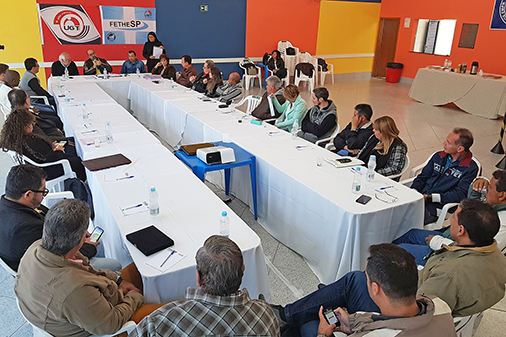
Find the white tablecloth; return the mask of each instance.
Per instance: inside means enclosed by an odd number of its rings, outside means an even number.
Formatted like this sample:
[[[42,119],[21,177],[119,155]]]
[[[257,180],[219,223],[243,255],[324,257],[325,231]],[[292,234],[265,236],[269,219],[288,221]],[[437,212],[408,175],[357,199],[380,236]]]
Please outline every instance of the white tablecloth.
[[[411,98],[423,103],[438,106],[453,103],[463,110],[471,114],[493,119],[504,115],[506,108],[506,78],[495,79],[473,75],[450,72],[434,69],[420,68],[412,84],[409,94]]]
[[[139,120],[157,133],[172,146],[211,141],[232,141],[257,157],[258,222],[280,241],[303,256],[322,282],[330,283],[352,270],[364,270],[370,244],[389,242],[413,228],[423,228],[423,197],[417,192],[378,175],[374,183],[364,184],[365,192],[373,198],[366,206],[355,202],[359,195],[351,194],[352,172],[346,168],[338,169],[325,162],[321,168],[316,166],[317,157],[335,160],[338,156],[301,139],[293,140],[289,133],[281,131],[271,136],[267,133],[279,131],[272,125],[259,126],[250,123],[250,119],[241,112],[223,113],[234,109],[219,109],[217,102],[203,102],[199,100],[200,94],[166,81],[161,85],[148,80],[129,77],[130,85],[128,94],[131,109]],[[251,191],[248,171],[242,167],[231,171],[231,190],[252,208]],[[374,187],[393,185],[397,189],[391,193],[400,200],[389,205],[375,198]],[[221,181],[222,176],[218,174],[208,174],[208,179]],[[309,146],[310,149],[298,150],[294,146]],[[115,91],[113,84],[109,89]],[[118,88],[125,88],[122,83]]]
[[[105,232],[101,240],[106,256],[118,259],[123,266],[134,261],[142,276],[147,303],[160,303],[182,298],[187,287],[197,287],[196,280],[195,254],[209,236],[218,233],[221,211],[227,210],[230,218],[230,238],[236,242],[242,251],[246,268],[241,287],[247,288],[253,298],[262,293],[270,298],[264,255],[259,237],[184,165],[122,107],[103,91],[104,81],[97,85],[87,77],[81,77],[63,83],[74,99],[66,103],[59,97],[59,109],[67,134],[75,137],[78,152],[84,160],[121,152],[131,160],[132,164],[94,172],[87,171],[89,185],[93,193],[96,216],[94,224],[103,228]],[[125,235],[153,224],[175,241],[174,249],[187,256],[163,274],[144,263],[157,254],[146,257],[125,239]],[[160,215],[152,219],[147,212],[124,216],[120,209],[148,200],[148,193],[150,185],[155,185],[159,194]],[[81,139],[98,138],[104,135],[106,120],[113,126],[114,143],[102,143],[100,147],[82,144]],[[127,88],[125,78],[112,80],[106,84],[118,83],[117,89]],[[82,120],[83,109],[81,105],[85,100],[90,114],[89,120]],[[57,95],[59,82],[52,78],[49,83],[52,91]],[[133,179],[114,180],[127,175],[134,175]],[[96,97],[92,101],[84,97]],[[95,129],[99,132],[86,133]],[[86,95],[82,95],[81,90],[85,90]]]

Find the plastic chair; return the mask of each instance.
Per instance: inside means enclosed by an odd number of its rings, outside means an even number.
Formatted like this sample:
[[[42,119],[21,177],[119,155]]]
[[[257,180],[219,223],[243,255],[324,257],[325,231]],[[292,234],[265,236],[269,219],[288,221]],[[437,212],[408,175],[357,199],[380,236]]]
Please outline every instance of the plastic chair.
[[[66,159],[62,159],[58,161],[54,162],[46,163],[37,163],[25,156],[21,155],[14,151],[9,150],[8,153],[15,165],[25,164],[26,163],[42,168],[55,165],[61,165],[63,169],[64,173],[63,175],[58,177],[51,180],[46,181],[46,188],[53,192],[60,192],[64,191],[64,180],[71,178],[76,178],[76,174],[72,170],[69,161]]]
[[[401,176],[407,171],[410,164],[410,160],[408,155],[406,155],[406,157],[405,162],[403,168],[401,172],[397,174],[388,176],[387,177],[393,180],[400,179]]]
[[[334,138],[336,137],[340,130],[340,126],[337,122],[337,124],[331,136],[317,140],[315,143],[315,144],[319,146],[319,145],[323,143],[328,142]],[[328,143],[327,145],[329,145]],[[325,148],[327,148],[326,146]]]
[[[30,100],[33,101],[31,100],[41,99],[43,100],[45,105],[50,105],[48,98],[45,96],[30,96]]]
[[[51,208],[53,205],[62,200],[67,199],[74,199],[74,195],[73,195],[72,191],[65,191],[61,192],[58,192],[48,193],[44,198],[42,201],[42,205],[46,206],[47,208]]]
[[[250,87],[250,81],[253,80],[253,85],[255,84],[254,80],[258,77],[259,85],[260,90],[262,87],[261,68],[257,65],[255,65],[255,69],[257,70],[257,74],[251,75],[247,74],[247,68],[242,65],[242,62],[239,62],[239,65],[244,72],[243,79],[242,77],[243,85],[247,91]]]
[[[484,313],[480,312],[472,315],[471,316],[457,317],[454,318],[455,329],[456,331],[457,337],[472,337],[474,327],[476,319],[482,315]],[[479,320],[478,323],[479,325]]]
[[[334,77],[333,64],[327,63],[327,71],[323,71],[323,69],[321,65],[318,65],[318,71],[320,78],[321,83],[319,84],[322,86],[324,85],[325,77],[326,74],[330,74],[332,75],[331,80],[332,78],[332,84],[334,84]]]
[[[317,82],[317,74],[318,66],[317,59],[311,56],[309,53],[305,52],[301,52],[299,56],[299,63],[308,63],[312,64],[314,69],[313,75],[314,76],[310,77],[304,74],[300,71],[295,71],[295,76],[294,83],[298,86],[301,81],[307,81],[309,84],[308,88],[310,92],[312,92]]]
[[[299,48],[293,46],[289,41],[284,41],[284,40],[278,42],[278,50],[280,51],[281,55],[285,62],[285,68],[286,66],[288,72],[287,77],[289,82],[289,77],[288,77],[290,73],[294,74],[295,65],[300,62],[299,59]],[[295,51],[295,55],[287,55],[285,50],[289,47],[294,48]]]
[[[235,105],[235,107],[240,106],[245,103],[247,102],[247,105],[246,114],[251,114],[251,113],[260,103],[262,99],[260,96],[254,95],[250,95],[248,96],[243,98],[240,102]]]
[[[8,273],[14,277],[16,277],[17,274],[16,271],[15,271],[8,266],[2,258],[0,258],[0,264]]]

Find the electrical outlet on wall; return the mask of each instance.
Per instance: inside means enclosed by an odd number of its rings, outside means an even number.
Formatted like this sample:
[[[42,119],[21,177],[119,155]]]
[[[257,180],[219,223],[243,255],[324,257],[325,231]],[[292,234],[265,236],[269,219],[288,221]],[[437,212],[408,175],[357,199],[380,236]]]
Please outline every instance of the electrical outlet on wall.
[[[411,19],[409,18],[405,18],[404,24],[404,28],[408,28],[410,27],[410,23]]]

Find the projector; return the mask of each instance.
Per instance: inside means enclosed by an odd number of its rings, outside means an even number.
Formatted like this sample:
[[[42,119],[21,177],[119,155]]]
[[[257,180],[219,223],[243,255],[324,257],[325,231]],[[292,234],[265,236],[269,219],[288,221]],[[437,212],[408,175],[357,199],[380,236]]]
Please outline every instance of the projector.
[[[198,158],[204,162],[209,165],[218,164],[224,164],[228,163],[235,162],[235,154],[233,149],[228,147],[220,146],[212,146],[214,147],[202,148],[197,149],[196,154],[197,158]]]

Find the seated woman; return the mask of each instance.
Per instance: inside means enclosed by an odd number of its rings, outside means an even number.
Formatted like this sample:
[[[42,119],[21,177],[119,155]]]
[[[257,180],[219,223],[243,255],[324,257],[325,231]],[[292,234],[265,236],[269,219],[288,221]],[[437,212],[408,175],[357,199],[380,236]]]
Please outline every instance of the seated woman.
[[[286,100],[284,104],[280,105],[277,99],[272,99],[272,101],[276,110],[282,113],[281,120],[276,120],[275,125],[279,128],[291,132],[292,126],[295,120],[298,120],[299,125],[305,116],[307,112],[307,105],[304,99],[303,100],[299,93],[298,87],[290,83],[285,89],[283,95]],[[270,97],[274,98],[274,94],[270,94]]]
[[[284,60],[282,59],[279,51],[278,50],[274,50],[271,55],[267,63],[268,69],[272,71],[274,75],[280,78],[281,79],[285,78],[287,75],[287,69],[286,69]]]
[[[209,79],[207,82],[206,88],[205,95],[209,97],[217,97],[220,95],[216,93],[217,88],[223,85],[223,81],[220,69],[216,67],[212,67],[209,73]]]
[[[367,164],[371,155],[376,155],[376,167],[375,171],[385,176],[389,176],[399,174],[402,170],[405,164],[407,150],[407,146],[399,137],[399,131],[393,119],[388,116],[384,116],[377,119],[373,122],[374,135],[369,138],[365,145],[358,154],[357,158]]]
[[[173,66],[169,64],[169,58],[166,54],[162,54],[161,56],[160,54],[160,60],[152,70],[152,74],[161,74],[162,78],[164,78],[171,79],[175,81],[176,79],[176,70]]]
[[[2,129],[0,140],[0,146],[4,151],[11,150],[24,155],[38,163],[43,163],[54,162],[63,159],[68,159],[72,169],[76,174],[78,178],[85,182],[86,174],[80,158],[76,155],[75,148],[67,143],[65,146],[58,145],[56,141],[53,142],[44,136],[33,134],[33,127],[36,122],[36,117],[26,109],[16,109],[8,117]],[[64,174],[61,165],[43,167],[48,176],[47,180],[51,180]]]

